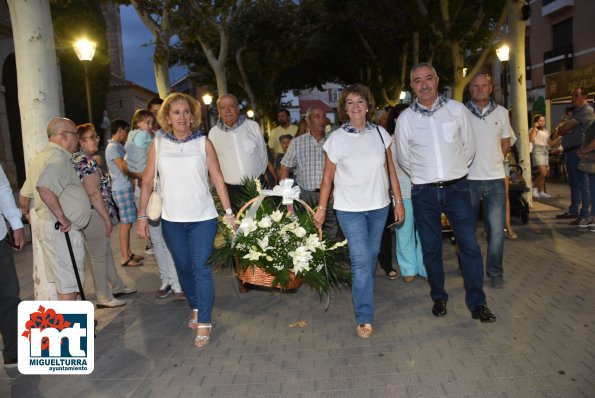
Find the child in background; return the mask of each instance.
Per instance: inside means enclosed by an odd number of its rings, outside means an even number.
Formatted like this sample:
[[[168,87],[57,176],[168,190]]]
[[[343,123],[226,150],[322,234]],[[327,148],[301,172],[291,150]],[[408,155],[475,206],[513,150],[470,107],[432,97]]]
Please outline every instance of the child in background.
[[[290,143],[293,138],[290,134],[280,135],[279,140],[283,153],[277,153],[275,159],[275,168],[277,171],[280,169],[281,161],[285,153],[286,153]]]
[[[135,191],[140,191],[141,179],[146,165],[147,155],[152,139],[151,130],[155,119],[153,114],[149,111],[145,109],[139,109],[134,112],[131,124],[132,129],[129,134],[126,143],[124,147],[126,151],[125,159],[127,163],[129,172],[136,178]]]

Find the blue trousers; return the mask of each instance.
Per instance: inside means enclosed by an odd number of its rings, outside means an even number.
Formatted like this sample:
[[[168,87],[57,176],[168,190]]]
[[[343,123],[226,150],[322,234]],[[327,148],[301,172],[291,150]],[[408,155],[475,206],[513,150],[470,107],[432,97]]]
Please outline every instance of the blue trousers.
[[[419,234],[415,227],[412,199],[406,197],[404,200],[405,215],[405,219],[403,223],[396,228],[396,255],[401,274],[404,276],[418,276],[426,277],[427,275],[423,260],[423,256]]]
[[[591,202],[589,188],[589,179],[588,174],[583,172],[578,169],[579,160],[576,148],[567,152],[565,152],[568,178],[571,194],[571,202],[569,210],[569,213],[574,214],[578,214],[582,218],[589,217]]]
[[[389,206],[380,209],[360,212],[353,212],[336,210],[338,222],[347,240],[352,274],[352,298],[355,312],[355,316],[357,324],[374,323],[374,277],[381,238],[386,219]]]
[[[506,204],[505,179],[497,179],[495,180],[468,180],[469,185],[473,212],[476,222],[479,216],[480,203],[483,199],[485,219],[488,237],[488,244],[486,264],[486,272],[489,277],[496,277],[503,276],[504,229],[506,217]]]
[[[180,283],[189,303],[191,309],[198,309],[198,323],[210,323],[214,296],[214,283],[211,269],[206,263],[212,251],[217,228],[217,218],[209,220],[197,222],[173,222],[162,220],[162,230],[165,241],[173,257]]]
[[[415,219],[421,240],[424,260],[431,290],[430,295],[433,300],[443,299],[448,301],[448,295],[444,287],[444,273],[442,251],[442,238],[441,213],[445,213],[448,218],[458,245],[466,292],[466,304],[469,310],[473,311],[478,305],[486,304],[486,298],[483,288],[483,260],[476,238],[475,218],[472,213],[468,182],[467,180],[461,180],[456,183],[445,188],[435,188],[424,185],[413,185],[412,190],[412,197]]]

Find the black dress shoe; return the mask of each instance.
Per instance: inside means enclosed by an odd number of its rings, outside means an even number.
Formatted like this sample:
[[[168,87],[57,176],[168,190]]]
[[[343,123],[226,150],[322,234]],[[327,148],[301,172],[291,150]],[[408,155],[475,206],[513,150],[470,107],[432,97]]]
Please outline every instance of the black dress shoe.
[[[491,323],[496,321],[496,317],[490,310],[487,306],[488,305],[478,305],[472,312],[472,318],[474,319],[478,319],[483,323]]]
[[[434,316],[439,317],[445,316],[447,312],[446,304],[446,300],[442,299],[439,299],[434,301],[434,305],[432,309],[432,312]]]

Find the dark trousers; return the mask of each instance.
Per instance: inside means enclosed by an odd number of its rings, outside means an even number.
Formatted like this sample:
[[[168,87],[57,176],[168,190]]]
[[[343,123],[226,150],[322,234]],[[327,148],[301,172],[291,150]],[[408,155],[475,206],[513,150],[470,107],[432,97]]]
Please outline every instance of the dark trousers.
[[[453,230],[459,250],[466,294],[466,305],[471,312],[479,305],[486,304],[486,298],[483,288],[483,262],[481,252],[476,240],[476,233],[475,218],[472,212],[472,208],[468,180],[461,180],[445,188],[437,188],[419,185],[413,185],[412,190],[412,199],[414,210],[414,216],[421,240],[423,256],[431,291],[431,299],[436,300],[441,299],[448,300],[448,295],[444,287],[445,275],[443,267],[441,213],[445,213]]]
[[[396,251],[393,248],[393,242],[395,242],[395,238],[392,231],[390,229],[386,229],[394,222],[394,211],[391,203],[388,213],[381,240],[380,253],[379,251],[378,261],[381,267],[384,271],[387,274],[393,270],[393,259],[396,255]]]
[[[19,295],[20,289],[13,256],[12,248],[6,238],[0,241],[0,333],[2,337],[4,346],[3,357],[5,362],[16,361],[18,352],[17,337],[18,327],[17,329],[18,307],[20,300]]]

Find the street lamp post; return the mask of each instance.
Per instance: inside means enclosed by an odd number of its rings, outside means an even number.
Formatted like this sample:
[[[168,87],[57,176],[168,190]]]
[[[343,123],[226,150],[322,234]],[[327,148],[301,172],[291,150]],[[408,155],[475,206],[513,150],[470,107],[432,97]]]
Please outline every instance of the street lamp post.
[[[73,47],[76,54],[79,59],[83,64],[84,68],[85,83],[86,91],[87,104],[88,120],[91,124],[93,119],[92,114],[92,108],[90,88],[88,73],[88,63],[92,61],[96,48],[96,43],[84,38],[80,39],[73,43]]]
[[[210,114],[209,107],[212,102],[213,98],[209,93],[205,93],[202,97],[202,100],[205,105],[206,114],[205,123],[205,128],[206,132],[205,132],[207,135],[210,129]]]
[[[508,108],[508,79],[509,81],[508,74],[508,65],[510,49],[508,45],[504,44],[496,50],[496,54],[498,58],[501,62],[503,67],[502,78],[502,85],[504,105],[505,108]]]

